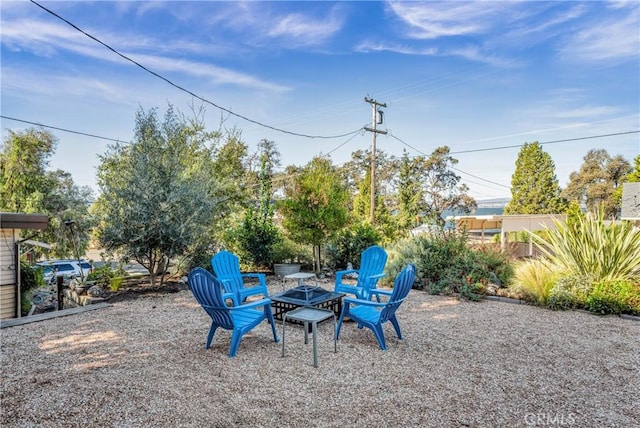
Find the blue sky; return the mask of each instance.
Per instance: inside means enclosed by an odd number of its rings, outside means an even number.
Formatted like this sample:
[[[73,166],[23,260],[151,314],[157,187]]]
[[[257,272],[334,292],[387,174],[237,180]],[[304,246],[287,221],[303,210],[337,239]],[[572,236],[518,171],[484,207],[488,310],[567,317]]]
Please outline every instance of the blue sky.
[[[431,153],[437,146],[448,145],[458,162],[457,170],[477,200],[510,196],[509,187],[519,148],[486,150],[534,141],[545,142],[640,130],[640,2],[555,1],[491,2],[175,2],[97,2],[45,2],[41,4],[142,65],[211,102],[258,122],[299,134],[329,136],[344,134],[371,125],[371,106],[364,101],[365,95],[387,104],[383,126],[390,134],[377,137],[377,149],[399,156],[405,148],[412,156]],[[131,142],[136,109],[157,107],[163,113],[169,103],[188,114],[192,97],[133,65],[32,3],[1,1],[1,115]],[[229,115],[207,104],[206,123],[210,129],[237,127],[252,150],[262,137],[276,142],[284,165],[305,165],[314,155],[329,153],[335,165],[349,160],[353,151],[371,148],[371,133],[364,132],[336,139],[312,139],[279,132]],[[605,149],[612,155],[620,154],[631,162],[640,150],[640,133],[542,145],[554,160],[560,185],[564,187],[589,149]],[[111,142],[53,130],[59,141],[51,166],[71,172],[76,183],[95,187],[95,172],[99,156]],[[29,126],[2,118],[2,136]]]

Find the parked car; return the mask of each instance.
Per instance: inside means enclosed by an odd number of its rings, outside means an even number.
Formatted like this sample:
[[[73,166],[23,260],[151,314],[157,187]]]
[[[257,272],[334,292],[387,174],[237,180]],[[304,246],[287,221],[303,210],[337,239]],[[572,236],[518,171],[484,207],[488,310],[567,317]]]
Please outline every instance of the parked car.
[[[57,260],[47,260],[36,263],[36,265],[43,268],[44,274],[44,279],[47,283],[55,281],[56,276],[63,276],[66,278],[72,278],[84,276],[85,277],[93,271],[93,267],[87,260],[63,259]]]

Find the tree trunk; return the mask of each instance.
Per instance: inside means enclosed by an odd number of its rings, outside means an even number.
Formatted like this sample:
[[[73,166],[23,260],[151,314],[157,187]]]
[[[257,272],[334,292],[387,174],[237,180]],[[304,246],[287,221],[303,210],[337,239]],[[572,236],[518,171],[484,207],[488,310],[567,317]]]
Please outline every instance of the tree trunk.
[[[314,245],[313,251],[314,255],[314,263],[313,270],[316,272],[320,272],[320,263],[321,265],[320,258],[320,249],[321,249],[320,245]]]

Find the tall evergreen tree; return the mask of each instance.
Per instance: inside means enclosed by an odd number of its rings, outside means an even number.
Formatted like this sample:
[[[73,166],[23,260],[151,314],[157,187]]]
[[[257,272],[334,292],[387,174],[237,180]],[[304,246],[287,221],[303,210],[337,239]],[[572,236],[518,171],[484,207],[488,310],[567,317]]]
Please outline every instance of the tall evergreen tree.
[[[567,206],[566,202],[561,196],[561,191],[555,171],[555,165],[550,155],[543,150],[538,141],[530,143],[525,143],[519,153],[516,162],[516,169],[512,176],[511,187],[512,198],[504,210],[505,214],[551,214],[564,212]]]

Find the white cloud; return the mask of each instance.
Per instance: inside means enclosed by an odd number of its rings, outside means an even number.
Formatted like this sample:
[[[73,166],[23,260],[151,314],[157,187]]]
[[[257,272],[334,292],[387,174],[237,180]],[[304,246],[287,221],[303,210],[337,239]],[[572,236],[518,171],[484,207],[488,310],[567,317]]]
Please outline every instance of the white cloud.
[[[434,39],[447,36],[458,36],[484,33],[492,29],[496,22],[504,21],[507,15],[517,3],[496,1],[486,2],[481,1],[467,2],[447,1],[449,2],[393,2],[389,3],[392,11],[410,27],[406,36],[418,39]]]
[[[426,56],[436,56],[443,57],[448,56],[464,58],[471,61],[483,63],[500,67],[513,67],[517,65],[517,61],[499,57],[498,55],[487,54],[478,46],[467,46],[453,49],[430,47],[413,47],[403,44],[367,41],[363,41],[353,49],[357,52],[367,53],[368,52],[379,52],[384,51],[407,55]]]
[[[62,25],[52,24],[34,20],[25,19],[8,22],[2,22],[2,44],[15,51],[24,50],[30,51],[37,55],[52,57],[60,50],[65,50],[86,57],[103,61],[134,65],[78,32]],[[201,62],[182,60],[167,56],[153,55],[133,52],[137,50],[157,49],[163,43],[129,34],[114,36],[110,35],[100,36],[103,41],[133,59],[152,70],[180,72],[189,75],[209,78],[214,84],[230,84],[239,86],[272,91],[284,91],[288,89],[284,86],[264,81],[257,77],[248,74]],[[164,44],[164,49],[176,49],[179,54],[184,54],[181,50],[189,46],[189,42],[175,41],[168,45]],[[204,46],[192,43],[192,50],[204,49]],[[122,51],[123,47],[129,51]]]
[[[164,57],[154,55],[132,54],[131,58],[152,70],[167,71],[187,74],[195,76],[207,78],[215,84],[232,84],[244,87],[273,91],[278,92],[287,91],[289,88],[279,85],[263,81],[250,75],[220,67],[204,63]]]
[[[364,41],[354,47],[354,51],[363,53],[372,52],[380,52],[385,51],[402,54],[411,55],[417,55],[434,56],[438,54],[438,48],[419,48],[411,47],[405,44],[395,44],[382,42]]]
[[[121,105],[135,106],[137,102],[129,101],[134,88],[114,84],[97,78],[48,73],[44,79],[40,73],[7,67],[2,68],[2,78],[3,92],[27,99],[33,99],[39,97],[53,98],[60,97],[64,99],[78,98],[103,100]]]
[[[578,31],[560,51],[564,55],[568,57],[586,61],[603,61],[636,58],[640,57],[640,8],[638,6],[624,17],[613,17],[594,23],[590,23],[588,27]]]
[[[287,47],[314,46],[322,44],[341,29],[342,25],[342,20],[334,8],[329,15],[323,19],[318,19],[305,15],[297,13],[289,14],[279,18],[275,21],[266,34],[270,37],[287,39]]]
[[[561,9],[561,11],[547,18],[536,21],[528,22],[518,26],[504,35],[504,39],[508,42],[513,43],[525,43],[529,44],[538,43],[556,36],[566,30],[567,23],[583,17],[588,11],[588,7],[582,3],[569,8],[568,10]]]
[[[499,56],[485,53],[479,46],[465,46],[467,47],[458,48],[445,52],[449,56],[456,56],[465,58],[470,60],[500,67],[513,67],[517,65],[517,60],[502,58]]]
[[[620,108],[609,106],[592,106],[586,105],[580,107],[556,112],[554,116],[563,119],[573,119],[590,120],[596,118],[608,117],[612,115],[620,113]]]

